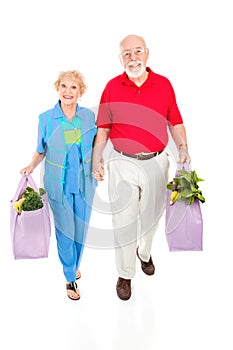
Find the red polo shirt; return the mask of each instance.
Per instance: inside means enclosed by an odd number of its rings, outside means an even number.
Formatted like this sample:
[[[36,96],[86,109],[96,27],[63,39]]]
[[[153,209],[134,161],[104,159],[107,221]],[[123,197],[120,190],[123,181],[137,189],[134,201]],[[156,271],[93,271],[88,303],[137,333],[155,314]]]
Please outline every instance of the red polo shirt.
[[[149,73],[147,80],[139,88],[128,78],[125,72],[109,81],[104,90],[101,97],[97,118],[97,126],[100,128],[110,128],[110,139],[114,147],[118,150],[131,154],[143,152],[154,152],[163,150],[166,146],[168,141],[167,127],[169,122],[173,125],[184,123],[177,105],[174,91],[170,82],[167,78],[155,73],[150,68],[146,68]]]

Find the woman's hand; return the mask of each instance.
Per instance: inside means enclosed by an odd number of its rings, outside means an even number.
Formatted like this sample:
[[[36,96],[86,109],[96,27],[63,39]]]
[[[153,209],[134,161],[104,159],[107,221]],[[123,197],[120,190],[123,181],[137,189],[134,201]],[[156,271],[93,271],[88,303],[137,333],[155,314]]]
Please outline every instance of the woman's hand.
[[[46,152],[42,153],[35,152],[32,159],[31,163],[26,167],[20,170],[20,173],[23,174],[28,175],[33,172],[33,171],[37,166],[44,158],[45,157],[45,153]]]
[[[104,179],[105,172],[104,167],[104,162],[102,158],[101,160],[98,164],[98,165],[93,166],[92,175],[97,181],[103,181]]]
[[[34,168],[32,165],[28,165],[28,166],[20,170],[20,172],[23,176],[23,174],[28,175],[33,172]]]

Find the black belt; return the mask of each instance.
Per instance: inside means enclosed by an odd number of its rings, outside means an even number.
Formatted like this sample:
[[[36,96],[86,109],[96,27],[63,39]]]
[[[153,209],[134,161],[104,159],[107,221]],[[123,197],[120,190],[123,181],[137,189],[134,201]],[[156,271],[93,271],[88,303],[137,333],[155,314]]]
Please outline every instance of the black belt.
[[[160,151],[146,154],[146,153],[133,154],[129,154],[118,150],[114,148],[114,150],[123,155],[129,157],[134,158],[138,160],[148,160],[162,153],[164,151]]]

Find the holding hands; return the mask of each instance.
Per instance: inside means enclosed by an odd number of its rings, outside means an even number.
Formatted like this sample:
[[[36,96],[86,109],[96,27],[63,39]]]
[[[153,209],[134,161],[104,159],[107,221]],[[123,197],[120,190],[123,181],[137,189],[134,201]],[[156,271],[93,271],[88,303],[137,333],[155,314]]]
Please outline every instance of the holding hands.
[[[104,161],[102,158],[98,163],[93,162],[92,172],[92,176],[98,181],[103,181],[104,179],[105,172],[104,167]]]

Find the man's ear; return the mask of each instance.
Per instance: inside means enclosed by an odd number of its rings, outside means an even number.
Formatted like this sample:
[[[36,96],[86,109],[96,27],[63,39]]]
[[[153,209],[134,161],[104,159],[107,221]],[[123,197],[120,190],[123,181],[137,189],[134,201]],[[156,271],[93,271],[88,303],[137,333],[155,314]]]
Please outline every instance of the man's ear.
[[[123,64],[123,59],[121,55],[119,55],[119,59],[122,66]]]

